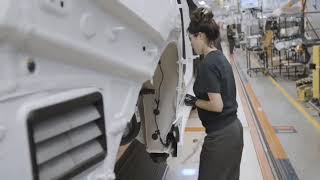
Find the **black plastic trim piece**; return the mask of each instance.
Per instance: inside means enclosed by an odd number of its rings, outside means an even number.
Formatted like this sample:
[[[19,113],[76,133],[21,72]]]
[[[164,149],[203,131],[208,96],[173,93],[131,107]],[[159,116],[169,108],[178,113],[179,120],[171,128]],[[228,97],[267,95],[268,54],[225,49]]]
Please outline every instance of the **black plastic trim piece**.
[[[37,164],[36,153],[36,144],[34,140],[34,134],[33,125],[57,114],[62,114],[67,112],[72,109],[86,105],[91,104],[95,106],[98,110],[101,116],[101,117],[95,121],[103,134],[97,138],[100,144],[104,150],[104,152],[99,154],[76,167],[69,172],[62,175],[62,176],[55,178],[60,180],[69,179],[81,173],[91,167],[100,162],[105,158],[107,154],[107,150],[106,139],[107,139],[105,131],[105,120],[103,106],[102,93],[96,92],[78,98],[56,104],[31,111],[28,115],[27,121],[27,125],[29,145],[31,158],[33,177],[34,180],[40,180],[39,173],[39,165]]]
[[[138,134],[140,130],[141,124],[141,122],[137,122],[137,119],[135,114],[134,114],[131,120],[130,125],[131,125],[129,131],[129,132],[126,136],[122,137],[120,145],[124,145],[129,143],[134,140],[134,139]]]
[[[139,95],[142,96],[140,95],[154,94],[155,94],[155,89],[146,88],[142,88],[140,91]]]
[[[146,151],[146,145],[141,143],[137,140],[134,140],[118,160],[115,166],[116,180],[163,180],[166,172],[167,167],[167,163],[165,161],[156,163],[151,159],[151,155]]]
[[[182,8],[179,8],[181,18],[181,22],[182,36],[182,56],[184,60],[186,58],[186,54],[185,41],[185,32],[184,23],[183,12]],[[179,3],[180,0],[177,0],[179,5],[180,3],[181,5],[181,2]]]

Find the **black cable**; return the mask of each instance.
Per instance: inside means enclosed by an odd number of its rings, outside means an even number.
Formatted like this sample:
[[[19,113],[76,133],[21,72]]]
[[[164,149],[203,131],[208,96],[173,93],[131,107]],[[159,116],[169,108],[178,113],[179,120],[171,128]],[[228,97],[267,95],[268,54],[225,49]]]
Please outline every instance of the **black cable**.
[[[159,108],[161,93],[161,89],[164,78],[164,75],[160,61],[159,62],[159,67],[161,74],[161,79],[158,89],[158,96],[156,100],[155,98],[156,108],[153,113],[154,113],[154,120],[156,125],[156,129],[155,133],[159,136],[160,141],[162,145],[167,146],[169,145],[168,142],[165,143],[162,138],[161,135],[157,121],[157,116],[160,112],[159,113]]]
[[[158,90],[159,94],[158,92],[158,100],[160,103],[160,99],[161,87],[164,79],[164,75],[161,64],[159,61],[159,68],[161,72],[161,79],[160,84]]]

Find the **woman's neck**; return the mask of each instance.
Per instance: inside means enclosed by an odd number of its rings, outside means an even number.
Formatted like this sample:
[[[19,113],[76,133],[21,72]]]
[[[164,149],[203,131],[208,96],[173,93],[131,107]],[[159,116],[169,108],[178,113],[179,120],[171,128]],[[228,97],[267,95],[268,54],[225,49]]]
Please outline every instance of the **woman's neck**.
[[[203,51],[204,56],[208,56],[206,55],[213,51],[216,51],[218,49],[214,47],[207,47],[204,49],[204,53]]]

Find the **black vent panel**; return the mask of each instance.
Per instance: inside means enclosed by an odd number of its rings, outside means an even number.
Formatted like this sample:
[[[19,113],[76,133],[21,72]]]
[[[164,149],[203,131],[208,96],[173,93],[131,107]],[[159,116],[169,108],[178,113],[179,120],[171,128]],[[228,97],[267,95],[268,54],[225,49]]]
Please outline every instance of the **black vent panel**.
[[[105,158],[107,150],[106,144],[105,121],[103,107],[102,95],[99,93],[95,93],[64,102],[32,111],[29,115],[28,120],[28,126],[30,150],[32,159],[34,180],[69,179],[100,162]]]

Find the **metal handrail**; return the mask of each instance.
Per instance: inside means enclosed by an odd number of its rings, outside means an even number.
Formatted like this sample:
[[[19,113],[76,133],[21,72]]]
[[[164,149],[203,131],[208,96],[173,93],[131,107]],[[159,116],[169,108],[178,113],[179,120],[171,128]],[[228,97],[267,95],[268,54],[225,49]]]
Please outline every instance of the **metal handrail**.
[[[311,22],[308,17],[304,17],[306,18],[307,26],[308,24],[311,28],[311,29],[316,36],[318,40],[319,38],[320,40],[320,38],[317,32],[313,26]]]

